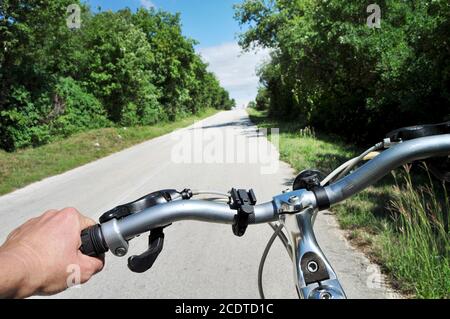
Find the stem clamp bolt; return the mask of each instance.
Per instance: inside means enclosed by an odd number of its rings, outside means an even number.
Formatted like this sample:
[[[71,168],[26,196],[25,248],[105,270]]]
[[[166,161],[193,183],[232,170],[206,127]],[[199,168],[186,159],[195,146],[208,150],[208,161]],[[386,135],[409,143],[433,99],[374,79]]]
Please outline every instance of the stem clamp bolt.
[[[115,250],[115,254],[119,257],[122,257],[126,255],[127,251],[125,248],[121,247],[120,247]]]

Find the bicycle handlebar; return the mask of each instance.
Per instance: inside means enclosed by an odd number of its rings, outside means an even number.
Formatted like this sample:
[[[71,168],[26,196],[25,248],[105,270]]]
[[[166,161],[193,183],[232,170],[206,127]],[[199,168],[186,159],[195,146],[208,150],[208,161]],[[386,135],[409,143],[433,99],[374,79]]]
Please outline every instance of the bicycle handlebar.
[[[341,202],[367,188],[375,183],[395,169],[408,163],[433,157],[446,156],[450,154],[450,134],[420,138],[401,143],[385,151],[348,176],[325,188],[327,194],[331,205]]]
[[[131,215],[118,220],[114,219],[103,224],[95,226],[83,232],[81,252],[91,256],[99,256],[110,249],[116,256],[124,256],[128,250],[128,240],[156,228],[166,226],[174,222],[185,220],[191,220],[215,223],[232,224],[237,211],[231,209],[228,205],[207,201],[180,200],[159,205]],[[401,143],[387,150],[346,177],[329,186],[325,187],[325,191],[331,205],[339,203],[375,183],[391,171],[400,166],[413,161],[425,159],[430,157],[450,155],[450,135],[443,135],[421,138]],[[295,213],[307,208],[319,209],[314,193],[304,190],[294,192],[276,196],[272,202],[255,206],[254,213],[249,219],[249,224],[258,224],[276,221],[279,214]],[[288,209],[289,201],[293,196],[299,201]]]
[[[232,225],[237,211],[231,209],[228,205],[209,201],[193,200],[188,201],[176,201],[150,208],[139,213],[132,215],[117,222],[117,226],[125,240],[129,240],[140,234],[155,228],[163,227],[174,222],[185,220],[199,221],[206,222]],[[271,222],[277,220],[278,216],[275,211],[274,203],[271,202],[255,206],[254,214],[249,217],[249,224],[258,224]]]
[[[93,227],[84,232],[82,236],[82,252],[89,256],[96,257],[110,250],[117,255],[121,255],[124,253],[116,250],[127,246],[127,242],[139,235],[157,228],[163,227],[175,222],[186,220],[198,221],[222,224],[233,224],[236,211],[231,209],[228,205],[209,201],[195,200],[179,200],[149,208],[140,212],[119,220],[111,220],[101,225],[101,232],[97,228]],[[278,220],[278,214],[273,202],[254,206],[254,212],[249,218],[249,225],[268,223]]]

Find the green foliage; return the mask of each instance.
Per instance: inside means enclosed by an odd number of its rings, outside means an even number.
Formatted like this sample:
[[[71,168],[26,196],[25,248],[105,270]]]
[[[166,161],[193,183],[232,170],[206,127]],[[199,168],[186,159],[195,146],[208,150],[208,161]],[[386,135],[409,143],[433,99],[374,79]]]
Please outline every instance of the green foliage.
[[[248,103],[247,108],[254,109],[256,109],[257,105],[255,101],[252,101]]]
[[[370,29],[366,22],[368,15],[365,8],[372,2],[364,0],[341,1],[337,0],[320,1],[316,0],[248,0],[236,6],[236,18],[241,24],[249,25],[249,29],[241,35],[240,43],[245,49],[257,46],[273,48],[272,61],[260,70],[261,82],[266,89],[270,113],[275,116],[287,118],[298,117],[320,130],[339,134],[355,141],[367,143],[369,139],[379,140],[380,135],[398,127],[422,123],[442,121],[450,117],[450,49],[448,40],[450,35],[450,6],[448,0],[378,1],[382,11],[381,29]]]
[[[258,90],[258,93],[256,99],[256,109],[259,110],[268,110],[270,106],[270,95],[268,90],[264,87],[260,87]]]
[[[56,85],[56,92],[54,96],[54,108],[51,113],[51,118],[47,119],[51,122],[50,132],[52,136],[61,136],[66,137],[72,134],[89,129],[95,129],[109,126],[110,122],[107,120],[106,113],[101,104],[94,96],[85,92],[72,78],[61,78]]]
[[[66,136],[83,130],[114,125],[151,125],[162,121],[173,120],[198,113],[207,108],[229,109],[233,103],[214,75],[207,70],[207,66],[196,53],[194,47],[195,41],[182,36],[180,17],[163,11],[139,9],[135,14],[126,9],[114,13],[110,11],[93,14],[87,6],[76,0],[51,1],[47,0],[2,0],[0,7],[0,148],[10,151],[30,145],[41,145],[59,136]],[[66,26],[67,8],[69,4],[78,4],[82,9],[82,23],[80,30],[71,30]]]
[[[0,127],[2,143],[9,147],[13,143],[18,147],[29,145],[39,145],[48,141],[50,137],[48,131],[48,125],[42,120],[47,110],[48,99],[43,95],[37,96],[32,102],[31,93],[22,86],[17,86],[11,90],[9,98],[9,108],[0,109],[0,117],[2,121],[10,124]]]

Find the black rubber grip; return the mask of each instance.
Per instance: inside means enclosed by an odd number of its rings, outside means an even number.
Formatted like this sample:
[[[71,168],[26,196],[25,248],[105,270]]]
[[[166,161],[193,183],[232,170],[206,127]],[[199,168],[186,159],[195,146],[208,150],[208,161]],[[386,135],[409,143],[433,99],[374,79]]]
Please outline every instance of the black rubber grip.
[[[319,211],[321,211],[329,209],[331,206],[330,201],[324,187],[315,187],[313,190],[313,192],[316,198],[317,204]]]
[[[92,257],[99,257],[106,253],[109,249],[103,237],[100,225],[96,225],[82,231],[81,236],[81,243],[80,251],[85,255]]]

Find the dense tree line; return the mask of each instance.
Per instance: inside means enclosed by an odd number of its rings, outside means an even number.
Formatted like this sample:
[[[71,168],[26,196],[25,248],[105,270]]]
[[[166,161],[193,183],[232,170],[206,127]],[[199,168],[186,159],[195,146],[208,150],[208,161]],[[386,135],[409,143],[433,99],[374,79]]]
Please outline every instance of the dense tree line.
[[[0,147],[10,151],[20,147],[44,144],[56,136],[67,136],[78,131],[114,125],[147,125],[195,113],[207,107],[222,108],[232,108],[233,102],[213,74],[207,71],[207,66],[194,51],[195,40],[183,37],[179,15],[157,10],[138,9],[135,13],[127,9],[117,12],[98,12],[94,14],[88,7],[75,0],[1,0],[0,7]],[[75,3],[81,7],[81,29],[70,29],[67,24],[68,6]]]
[[[260,74],[262,86],[256,100],[257,108],[268,109],[273,116],[303,120],[306,125],[311,125],[321,130],[339,134],[351,140],[366,143],[370,140],[379,138],[392,129],[407,125],[450,120],[450,2],[446,0],[376,0],[381,9],[381,28],[369,28],[366,20],[370,15],[367,11],[368,6],[376,1],[364,0],[294,0],[247,0],[236,7],[236,20],[250,28],[240,37],[240,43],[244,49],[260,46],[273,49],[272,61],[261,68]]]

